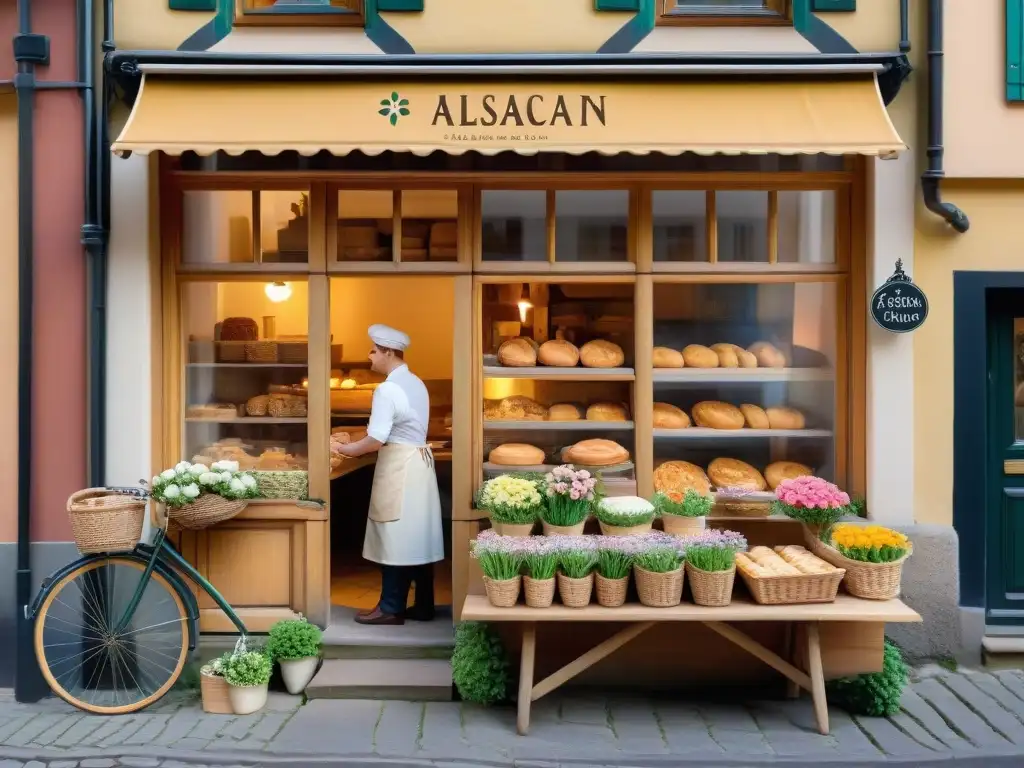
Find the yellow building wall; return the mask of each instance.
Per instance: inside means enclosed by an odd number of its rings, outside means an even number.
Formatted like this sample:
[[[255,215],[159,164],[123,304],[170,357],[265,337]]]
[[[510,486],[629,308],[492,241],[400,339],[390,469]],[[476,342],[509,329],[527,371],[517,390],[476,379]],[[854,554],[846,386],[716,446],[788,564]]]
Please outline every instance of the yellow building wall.
[[[213,18],[213,12],[177,11],[170,10],[168,0],[116,0],[114,4],[114,15],[113,22],[116,47],[120,50],[175,50],[196,31]]]
[[[0,336],[0,368],[6,372],[0,379],[0,543],[17,541],[17,477],[18,465],[17,442],[18,413],[17,408],[18,322],[18,234],[17,159],[18,155],[17,134],[17,97],[12,93],[0,94],[0,274],[4,274],[4,280],[0,281],[0,328],[6,329]]]

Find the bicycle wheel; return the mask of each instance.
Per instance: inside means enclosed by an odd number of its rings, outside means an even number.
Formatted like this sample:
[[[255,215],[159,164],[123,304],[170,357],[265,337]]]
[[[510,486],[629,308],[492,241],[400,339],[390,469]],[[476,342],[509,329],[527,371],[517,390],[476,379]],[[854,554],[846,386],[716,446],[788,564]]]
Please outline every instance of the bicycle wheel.
[[[114,555],[87,561],[53,584],[39,609],[34,630],[35,653],[42,673],[53,692],[79,709],[99,714],[123,714],[140,710],[161,698],[178,679],[188,654],[188,622],[186,608],[180,596],[167,579],[154,570],[131,619],[122,630],[117,628],[145,571],[145,563],[128,557]]]

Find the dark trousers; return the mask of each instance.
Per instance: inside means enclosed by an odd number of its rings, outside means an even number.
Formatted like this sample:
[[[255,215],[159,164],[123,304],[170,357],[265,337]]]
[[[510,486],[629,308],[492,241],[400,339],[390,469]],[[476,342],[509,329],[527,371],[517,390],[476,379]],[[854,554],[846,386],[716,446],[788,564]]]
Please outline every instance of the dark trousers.
[[[382,589],[378,606],[381,612],[392,615],[405,615],[410,586],[415,583],[414,612],[433,612],[435,605],[434,600],[433,563],[414,566],[402,566],[382,565]]]

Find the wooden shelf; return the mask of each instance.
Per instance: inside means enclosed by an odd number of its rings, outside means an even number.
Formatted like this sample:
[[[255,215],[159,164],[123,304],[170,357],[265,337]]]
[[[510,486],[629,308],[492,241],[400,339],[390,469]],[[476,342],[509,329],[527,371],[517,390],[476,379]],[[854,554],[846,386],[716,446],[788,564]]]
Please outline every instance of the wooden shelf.
[[[633,368],[599,368],[567,367],[563,368],[551,366],[523,367],[483,366],[484,378],[515,379],[527,379],[557,381],[634,381],[635,373]]]
[[[190,417],[185,419],[186,423],[230,424],[306,424],[308,420],[306,417],[224,417],[212,418]]]
[[[786,438],[830,438],[833,434],[830,430],[808,429],[791,430],[777,429],[755,429],[745,428],[733,430],[690,427],[679,429],[654,429],[653,434],[656,439],[677,440],[683,441],[692,440],[713,440],[717,439],[732,440]]]
[[[830,369],[814,368],[660,368],[653,371],[653,382],[658,383],[698,383],[703,384],[726,383],[820,382],[832,381],[835,373]]]
[[[304,363],[188,363],[187,368],[244,369],[275,369],[308,368],[308,364]]]
[[[634,421],[606,421],[582,420],[574,421],[547,421],[497,420],[484,422],[484,431],[628,431],[634,429]]]

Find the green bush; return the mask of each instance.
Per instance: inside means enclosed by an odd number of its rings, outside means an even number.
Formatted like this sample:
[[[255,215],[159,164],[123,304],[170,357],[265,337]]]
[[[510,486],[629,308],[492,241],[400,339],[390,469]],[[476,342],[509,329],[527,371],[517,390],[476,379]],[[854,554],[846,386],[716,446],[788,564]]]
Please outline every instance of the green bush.
[[[303,616],[299,618],[279,621],[270,627],[267,645],[267,652],[273,661],[290,660],[319,656],[322,638],[321,630],[315,625],[308,622]]]
[[[885,640],[883,667],[881,672],[864,674],[850,678],[844,678],[833,681],[828,684],[830,700],[853,714],[878,717],[891,716],[899,711],[902,691],[908,680],[909,670],[898,647],[890,641]]]
[[[453,679],[462,700],[487,705],[507,700],[510,684],[510,664],[500,638],[486,624],[475,622],[461,622],[456,629],[452,666]]]
[[[270,679],[272,670],[272,661],[265,653],[258,651],[249,651],[233,654],[226,663],[224,678],[229,685],[241,687],[249,687],[268,684]]]

